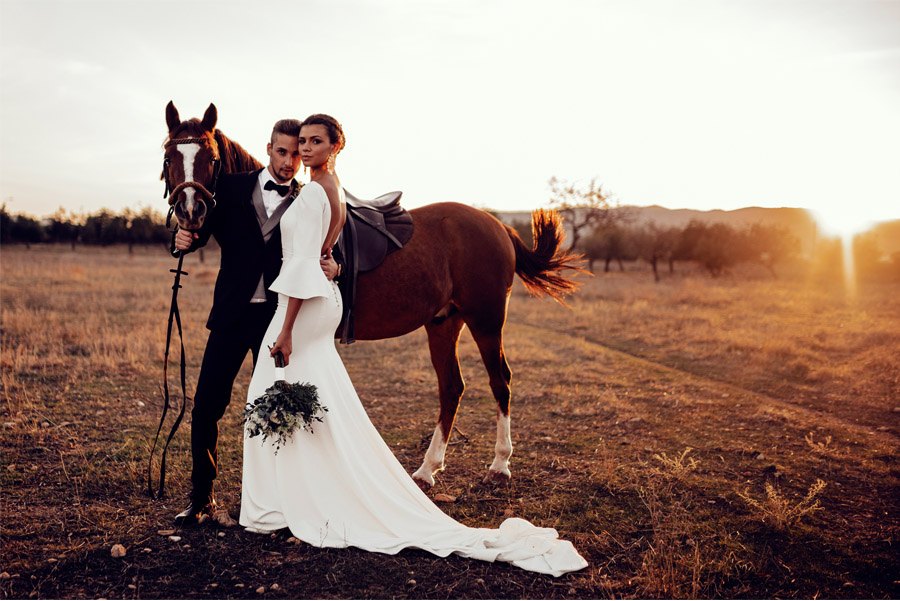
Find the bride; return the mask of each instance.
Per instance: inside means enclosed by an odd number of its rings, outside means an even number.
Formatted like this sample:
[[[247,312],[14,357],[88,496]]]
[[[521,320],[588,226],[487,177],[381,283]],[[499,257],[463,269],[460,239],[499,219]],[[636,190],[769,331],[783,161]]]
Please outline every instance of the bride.
[[[369,419],[345,369],[333,340],[343,310],[337,284],[326,279],[319,265],[320,256],[329,254],[346,218],[343,191],[334,169],[335,158],[346,142],[340,124],[329,115],[316,114],[302,122],[299,141],[302,161],[311,171],[311,181],[281,218],[283,263],[279,276],[269,288],[279,294],[278,308],[263,339],[263,346],[272,344],[271,353],[282,352],[286,360],[286,381],[314,383],[327,410],[322,423],[315,424],[314,433],[299,429],[276,455],[273,441],[249,437],[245,429],[240,524],[253,532],[269,532],[287,527],[300,540],[319,547],[354,547],[392,555],[409,546],[444,557],[452,553],[475,559],[508,562],[524,569],[556,576],[584,568],[587,564],[569,541],[560,540],[555,529],[539,528],[520,518],[507,519],[496,529],[466,527],[446,515],[421,491],[389,449]],[[247,392],[250,401],[260,396],[275,380],[274,361],[259,360]]]

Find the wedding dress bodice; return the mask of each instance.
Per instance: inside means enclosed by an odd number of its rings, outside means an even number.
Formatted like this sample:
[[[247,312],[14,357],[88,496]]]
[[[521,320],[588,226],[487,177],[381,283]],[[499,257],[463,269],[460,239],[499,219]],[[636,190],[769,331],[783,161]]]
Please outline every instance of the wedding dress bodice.
[[[333,296],[333,287],[324,274],[320,265],[321,250],[329,229],[331,217],[331,209],[327,194],[322,186],[316,182],[311,182],[303,187],[298,197],[283,215],[280,222],[282,241],[282,253],[283,261],[279,277],[271,284],[270,289],[284,296],[304,299]]]

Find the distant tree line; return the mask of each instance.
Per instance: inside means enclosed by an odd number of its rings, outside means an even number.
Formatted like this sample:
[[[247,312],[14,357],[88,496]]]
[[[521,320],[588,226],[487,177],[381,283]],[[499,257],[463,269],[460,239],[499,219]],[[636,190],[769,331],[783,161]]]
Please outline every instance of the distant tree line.
[[[70,244],[73,248],[78,244],[107,246],[115,244],[142,245],[166,244],[170,242],[171,234],[165,225],[165,216],[148,207],[137,211],[126,209],[119,214],[106,209],[90,214],[77,214],[60,209],[51,216],[40,219],[21,214],[11,214],[4,203],[0,208],[0,244],[14,244],[59,243]]]
[[[656,281],[660,280],[660,269],[667,268],[669,273],[674,273],[676,262],[689,262],[699,265],[713,277],[718,277],[739,264],[758,264],[776,278],[778,267],[801,259],[800,239],[784,226],[758,223],[742,228],[736,228],[723,223],[694,220],[682,227],[664,227],[653,223],[635,224],[629,211],[612,203],[612,195],[594,180],[583,188],[553,177],[549,182],[551,194],[548,204],[563,216],[570,241],[570,248],[583,254],[592,273],[597,262],[602,262],[604,272],[609,272],[614,262],[622,272],[626,262],[644,261],[649,264]],[[855,270],[861,275],[884,275],[900,278],[900,250],[889,256],[882,252],[874,231],[855,235],[852,244]],[[811,254],[801,258],[815,275],[834,277],[843,273],[844,257],[840,238],[821,238]],[[531,241],[530,221],[518,220],[510,224],[524,240]]]
[[[725,224],[693,221],[683,228],[659,227],[652,223],[641,226],[614,223],[595,229],[583,242],[579,249],[583,252],[593,272],[594,261],[602,261],[607,273],[613,260],[624,270],[623,261],[643,260],[650,264],[656,281],[660,279],[659,269],[662,264],[673,274],[676,261],[692,262],[700,265],[713,277],[717,277],[738,263],[750,262],[760,264],[776,277],[776,267],[797,256],[800,250],[800,241],[784,227],[756,223],[744,229],[736,229]]]
[[[717,277],[738,263],[754,262],[766,268],[775,277],[776,266],[796,257],[800,250],[800,241],[784,227],[758,224],[739,230],[724,224],[692,221],[685,227],[661,227],[653,223],[642,225],[629,225],[627,216],[615,219],[610,216],[600,225],[580,237],[573,250],[581,252],[587,261],[590,271],[594,272],[597,263],[602,263],[604,272],[609,272],[613,263],[623,272],[625,263],[642,260],[649,264],[656,281],[660,281],[660,270],[664,268],[674,274],[676,261],[700,264],[712,277]],[[524,240],[531,240],[530,222],[516,221],[512,225]]]
[[[757,224],[741,229],[722,224],[695,220],[683,227],[663,227],[652,223],[635,226],[625,210],[612,211],[608,194],[593,182],[583,191],[557,180],[551,180],[556,200],[551,206],[563,213],[568,230],[579,232],[571,247],[585,256],[591,271],[601,262],[606,273],[614,263],[623,272],[625,262],[646,261],[658,282],[662,268],[674,274],[676,262],[691,262],[699,265],[713,277],[718,277],[740,263],[755,263],[765,268],[775,277],[779,266],[797,259],[800,253],[800,241],[784,226]],[[78,214],[60,209],[51,216],[40,219],[21,214],[11,214],[5,204],[0,204],[0,244],[26,244],[51,243],[97,245],[127,244],[130,250],[134,245],[168,245],[171,239],[164,215],[148,207],[138,210],[126,209],[118,214],[106,208],[92,214]],[[882,252],[876,236],[869,232],[853,237],[853,251],[857,271],[861,274],[886,274],[900,278],[900,251],[887,256]],[[805,257],[813,272],[826,275],[839,275],[844,260],[840,239],[821,239],[811,257]],[[531,241],[531,221],[520,220],[510,224],[524,240]]]

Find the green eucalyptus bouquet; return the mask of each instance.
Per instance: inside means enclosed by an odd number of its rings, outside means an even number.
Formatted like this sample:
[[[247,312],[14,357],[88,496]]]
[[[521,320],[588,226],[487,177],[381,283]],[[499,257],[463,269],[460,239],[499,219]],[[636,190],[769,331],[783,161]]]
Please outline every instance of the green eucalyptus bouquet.
[[[312,422],[323,422],[322,414],[328,410],[319,400],[316,386],[309,383],[287,383],[284,378],[284,359],[282,353],[275,353],[276,379],[273,385],[266,389],[264,393],[245,407],[243,414],[244,423],[250,438],[263,435],[263,442],[270,437],[275,438],[275,454],[292,436],[299,427],[313,433]]]

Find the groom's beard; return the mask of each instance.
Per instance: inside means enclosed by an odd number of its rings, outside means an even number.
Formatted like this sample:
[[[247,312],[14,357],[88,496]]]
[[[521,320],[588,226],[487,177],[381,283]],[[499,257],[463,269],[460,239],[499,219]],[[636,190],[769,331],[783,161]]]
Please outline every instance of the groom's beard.
[[[268,170],[278,184],[289,184],[297,172],[289,167],[283,167],[280,169],[276,169],[273,165],[269,164]]]
[[[289,170],[280,170],[275,173],[275,178],[279,181],[276,183],[283,184],[289,183],[293,178],[296,173],[288,169]]]

